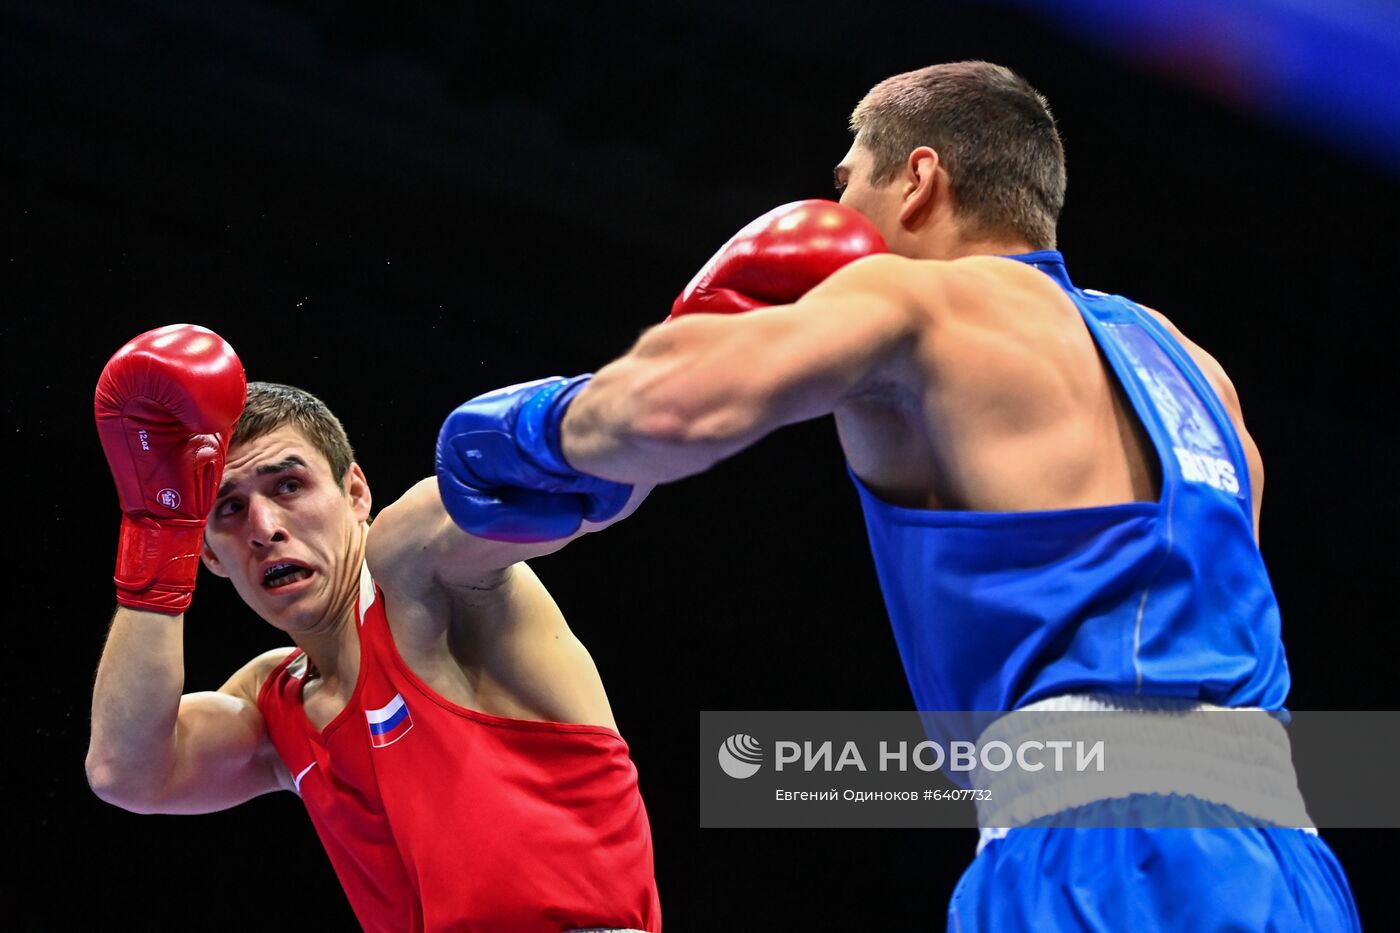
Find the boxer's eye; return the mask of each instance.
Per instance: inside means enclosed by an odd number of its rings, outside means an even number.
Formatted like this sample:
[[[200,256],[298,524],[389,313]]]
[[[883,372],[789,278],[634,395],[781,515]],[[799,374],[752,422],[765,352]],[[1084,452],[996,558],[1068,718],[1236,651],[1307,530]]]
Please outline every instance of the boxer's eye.
[[[241,510],[242,504],[238,499],[227,499],[217,505],[215,513],[218,517],[223,518],[229,517]]]

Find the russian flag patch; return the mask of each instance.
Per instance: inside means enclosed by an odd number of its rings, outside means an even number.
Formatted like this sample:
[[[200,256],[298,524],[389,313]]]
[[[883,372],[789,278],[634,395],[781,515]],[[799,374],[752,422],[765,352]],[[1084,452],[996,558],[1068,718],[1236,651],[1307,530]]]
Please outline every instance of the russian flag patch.
[[[392,744],[409,732],[414,725],[407,705],[401,693],[395,695],[389,703],[379,709],[365,710],[372,746],[377,747],[384,747]]]

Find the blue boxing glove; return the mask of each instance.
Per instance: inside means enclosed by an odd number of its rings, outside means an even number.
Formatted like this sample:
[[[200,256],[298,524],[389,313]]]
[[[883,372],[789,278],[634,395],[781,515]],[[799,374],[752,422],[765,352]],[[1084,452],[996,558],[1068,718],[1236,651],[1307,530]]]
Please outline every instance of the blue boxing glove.
[[[436,470],[442,503],[457,525],[470,534],[494,540],[517,543],[532,543],[568,537],[578,531],[583,521],[602,522],[617,516],[631,496],[633,487],[580,473],[568,465],[561,450],[560,427],[570,402],[591,378],[591,373],[569,379],[551,378],[504,388],[477,397],[458,407],[443,423],[436,447]]]

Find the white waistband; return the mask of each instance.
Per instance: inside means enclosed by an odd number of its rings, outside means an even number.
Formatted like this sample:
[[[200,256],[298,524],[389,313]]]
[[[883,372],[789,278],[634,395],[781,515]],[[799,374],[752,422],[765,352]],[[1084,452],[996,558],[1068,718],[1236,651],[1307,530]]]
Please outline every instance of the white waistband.
[[[993,722],[980,736],[979,743],[1000,740],[1011,746],[1049,733],[1061,739],[1104,742],[1112,761],[1111,771],[976,771],[974,785],[989,792],[991,799],[979,803],[980,836],[978,851],[991,840],[1004,837],[1009,828],[1095,802],[1139,795],[1182,795],[1229,807],[1250,820],[1315,832],[1298,789],[1287,732],[1277,720],[1260,709],[1230,709],[1173,698],[1080,694],[1054,697],[1028,705]],[[1107,712],[1119,715],[1084,717],[1079,713]]]

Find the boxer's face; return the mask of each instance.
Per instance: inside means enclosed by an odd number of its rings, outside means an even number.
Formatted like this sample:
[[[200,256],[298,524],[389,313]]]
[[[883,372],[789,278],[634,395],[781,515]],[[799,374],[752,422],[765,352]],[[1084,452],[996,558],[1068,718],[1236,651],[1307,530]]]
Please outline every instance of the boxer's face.
[[[911,151],[905,164],[891,179],[878,186],[871,181],[875,158],[869,150],[856,142],[836,167],[836,181],[841,190],[840,203],[861,213],[875,225],[892,253],[919,258],[931,258],[929,233],[935,234],[932,245],[957,234],[947,174],[933,149],[922,146]]]
[[[362,552],[362,524],[369,516],[370,494],[360,466],[352,465],[344,481],[336,481],[324,456],[296,427],[285,426],[231,449],[205,535],[204,561],[213,573],[229,578],[244,601],[268,622],[288,632],[317,632],[339,623],[358,590],[358,560]]]
[[[870,181],[874,158],[869,150],[855,143],[835,168],[836,182],[841,192],[839,200],[842,205],[855,209],[872,221],[887,243],[892,246],[899,231],[898,212],[900,204],[898,188],[894,179],[881,186],[872,185]]]

